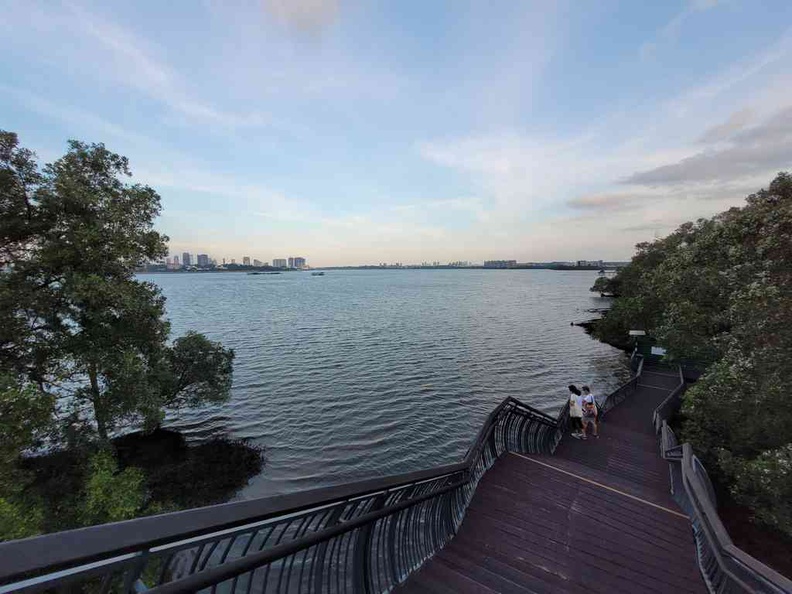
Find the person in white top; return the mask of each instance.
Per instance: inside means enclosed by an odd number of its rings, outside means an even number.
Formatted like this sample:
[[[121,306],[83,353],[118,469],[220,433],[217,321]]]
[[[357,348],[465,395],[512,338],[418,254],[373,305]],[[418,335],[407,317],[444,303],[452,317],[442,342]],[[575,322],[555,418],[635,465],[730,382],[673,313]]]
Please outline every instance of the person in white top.
[[[585,439],[589,423],[592,425],[593,435],[595,438],[599,438],[598,423],[598,412],[596,399],[588,386],[582,386],[582,397],[583,401],[582,406],[583,411],[582,415],[583,435]]]
[[[576,438],[581,438],[585,439],[582,432],[583,428],[582,422],[583,410],[583,397],[579,389],[574,385],[569,385],[569,419],[571,431],[571,435]]]

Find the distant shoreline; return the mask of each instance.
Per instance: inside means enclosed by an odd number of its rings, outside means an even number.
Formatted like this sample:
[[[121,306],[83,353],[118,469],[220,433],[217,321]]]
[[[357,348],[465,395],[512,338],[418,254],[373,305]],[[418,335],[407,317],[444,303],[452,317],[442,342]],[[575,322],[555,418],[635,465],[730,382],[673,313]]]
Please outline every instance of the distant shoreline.
[[[553,265],[541,266],[517,265],[508,267],[468,266],[464,267],[456,266],[336,266],[314,267],[307,269],[280,269],[257,267],[251,267],[230,269],[162,270],[138,270],[137,274],[166,274],[218,273],[251,272],[308,272],[314,270],[544,270],[567,271],[596,271],[603,270],[607,272],[619,271],[620,266],[606,266],[602,267],[596,266]]]

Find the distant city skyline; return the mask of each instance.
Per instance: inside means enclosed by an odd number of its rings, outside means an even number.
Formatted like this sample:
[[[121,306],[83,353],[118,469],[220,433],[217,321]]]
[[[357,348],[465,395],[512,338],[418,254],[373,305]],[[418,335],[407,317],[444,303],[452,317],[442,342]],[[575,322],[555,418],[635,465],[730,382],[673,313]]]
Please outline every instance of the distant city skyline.
[[[202,2],[101,3],[94,1],[8,0],[0,24],[0,102],[4,128],[20,133],[20,141],[48,163],[64,153],[69,138],[101,143],[129,159],[133,182],[151,185],[163,198],[157,229],[169,236],[172,254],[211,254],[215,259],[252,257],[263,261],[300,252],[313,266],[468,260],[574,261],[592,254],[610,260],[628,260],[636,243],[667,234],[680,223],[742,204],[745,196],[768,184],[779,170],[792,168],[792,4],[786,0],[672,0],[668,2],[475,1],[468,3],[343,3],[336,0],[266,0],[242,3]]]
[[[375,263],[363,262],[352,264],[326,264],[322,267],[344,266],[359,267],[454,267],[458,268],[473,267],[506,268],[517,266],[523,266],[557,264],[566,264],[581,267],[605,266],[615,263],[625,263],[629,259],[619,260],[592,259],[573,259],[569,260],[557,259],[538,261],[530,261],[511,259],[470,261],[466,260],[453,260],[445,261],[439,260],[415,262],[385,261]],[[258,267],[269,266],[287,268],[304,268],[309,267],[306,259],[302,257],[274,258],[270,261],[265,261],[247,256],[243,256],[241,265]],[[181,265],[177,254],[166,256],[165,263],[175,268],[184,267],[189,267],[193,254],[183,251]],[[218,259],[206,254],[201,254],[198,259],[209,265],[215,265],[224,266],[228,263],[238,265],[236,257],[224,258],[218,263]]]
[[[307,259],[300,256],[291,256],[281,260],[286,263],[283,266],[302,268],[307,265]],[[263,266],[267,264],[267,261],[262,261],[257,258],[251,258],[251,256],[242,256],[241,260],[242,266]],[[218,262],[218,259],[224,265],[228,262],[235,264],[238,262],[236,257],[227,258],[229,257],[216,258],[209,254],[202,254],[198,256],[205,256],[205,261],[210,261]],[[193,254],[189,252],[182,252],[181,257],[181,264],[185,266],[190,266],[192,261]],[[179,255],[168,252],[170,253],[165,259],[165,263],[179,264]]]

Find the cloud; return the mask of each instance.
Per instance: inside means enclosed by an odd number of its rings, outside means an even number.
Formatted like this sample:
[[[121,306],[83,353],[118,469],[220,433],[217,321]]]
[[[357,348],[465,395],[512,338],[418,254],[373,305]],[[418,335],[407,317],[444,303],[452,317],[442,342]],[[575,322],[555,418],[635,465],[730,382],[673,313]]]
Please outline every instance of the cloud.
[[[0,84],[0,92],[14,99],[17,103],[38,114],[86,129],[92,129],[103,136],[107,136],[135,144],[150,143],[149,139],[139,133],[126,129],[89,112],[60,103],[56,103],[46,98],[25,89],[17,88],[6,85]]]
[[[635,202],[645,197],[632,193],[615,193],[611,194],[597,194],[584,196],[567,201],[567,205],[571,207],[582,211],[599,212],[606,212],[633,209],[639,205]]]
[[[777,40],[761,51],[735,63],[696,86],[678,95],[663,105],[664,110],[681,117],[687,115],[696,107],[709,113],[718,105],[713,105],[714,100],[728,92],[740,92],[744,97],[743,101],[750,101],[763,91],[765,87],[770,86],[770,75],[774,66],[784,73],[788,71],[787,66],[792,50],[792,29],[788,29]],[[789,86],[785,80],[782,88],[776,90],[776,95],[780,96],[784,102],[788,101]],[[756,81],[762,74],[766,80]],[[749,81],[754,84],[748,86]]]
[[[733,131],[720,137],[731,146],[718,150],[706,150],[675,163],[632,174],[622,181],[626,183],[654,186],[718,180],[722,181],[738,179],[750,175],[754,175],[792,166],[792,107],[788,107],[777,112],[762,123],[754,127]]]
[[[224,110],[198,99],[187,90],[187,83],[159,54],[157,47],[144,41],[129,30],[89,9],[74,2],[66,2],[59,7],[53,5],[46,10],[35,8],[29,11],[9,12],[3,16],[13,23],[16,18],[20,24],[31,25],[63,42],[59,58],[72,69],[89,68],[91,76],[98,73],[103,77],[135,90],[163,104],[170,110],[170,114],[190,123],[201,123],[226,128],[232,128],[270,125],[271,118],[266,114],[256,111],[247,113]]]
[[[639,54],[642,59],[646,59],[654,55],[663,44],[673,43],[678,38],[681,29],[685,21],[695,14],[713,9],[720,4],[719,0],[688,0],[682,10],[675,14],[664,26],[659,29],[655,39],[644,43],[639,50]]]
[[[714,183],[695,188],[685,187],[667,187],[652,189],[642,189],[636,194],[630,193],[616,194],[620,196],[634,196],[633,200],[624,202],[625,208],[615,208],[611,210],[580,209],[567,216],[531,225],[525,230],[530,238],[547,237],[547,241],[552,242],[554,233],[562,227],[569,236],[585,237],[585,250],[601,254],[604,259],[618,259],[623,257],[617,248],[668,234],[684,222],[703,217],[710,217],[715,213],[743,203],[746,196],[768,183],[769,178],[762,178],[745,185],[741,183],[727,184]],[[567,250],[566,258],[589,257],[582,253],[570,254]],[[608,199],[601,201],[607,204]]]
[[[755,114],[753,110],[749,108],[744,108],[735,112],[724,122],[710,128],[703,133],[699,142],[710,144],[726,140],[736,132],[742,129],[754,118]]]
[[[263,0],[263,7],[271,15],[288,26],[303,32],[315,33],[329,26],[336,18],[338,11],[338,0]]]
[[[415,147],[419,154],[427,161],[468,174],[479,187],[475,193],[486,197],[492,201],[492,206],[508,217],[514,217],[515,209],[521,215],[546,207],[558,201],[574,179],[586,180],[587,185],[607,181],[610,170],[624,166],[610,155],[595,155],[588,152],[589,137],[585,134],[568,138],[543,138],[510,134],[475,136],[421,142]]]
[[[697,11],[701,11],[708,10],[715,7],[721,3],[720,0],[689,0],[689,5],[691,9]]]

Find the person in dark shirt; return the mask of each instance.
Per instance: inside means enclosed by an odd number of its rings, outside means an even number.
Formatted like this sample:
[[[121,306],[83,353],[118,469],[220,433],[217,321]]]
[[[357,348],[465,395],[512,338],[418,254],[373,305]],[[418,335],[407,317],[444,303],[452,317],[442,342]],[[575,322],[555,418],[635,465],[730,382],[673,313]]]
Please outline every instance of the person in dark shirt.
[[[583,412],[582,408],[583,402],[583,398],[580,390],[574,385],[569,385],[569,420],[572,437],[585,439],[583,432],[582,418]]]

